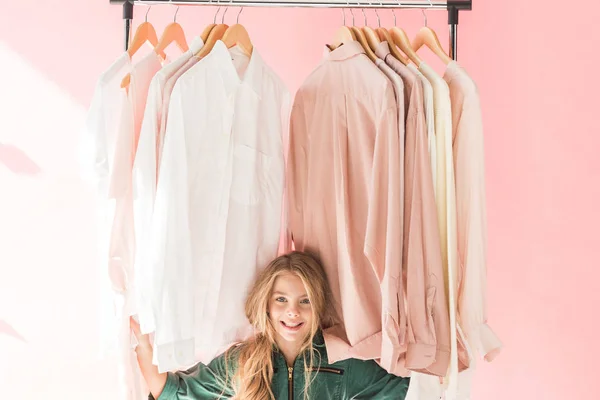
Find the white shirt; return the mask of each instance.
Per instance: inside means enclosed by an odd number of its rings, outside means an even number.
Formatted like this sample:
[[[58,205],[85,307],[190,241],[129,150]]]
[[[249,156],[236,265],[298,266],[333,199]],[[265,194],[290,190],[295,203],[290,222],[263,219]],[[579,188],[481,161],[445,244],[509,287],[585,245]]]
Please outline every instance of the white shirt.
[[[155,278],[162,286],[156,294],[161,298],[161,308],[154,311],[157,319],[155,339],[159,370],[164,371],[191,365],[198,361],[208,362],[224,347],[250,334],[249,325],[244,314],[244,300],[256,273],[277,255],[280,234],[281,208],[284,185],[284,155],[283,142],[288,122],[290,97],[281,80],[263,61],[255,48],[249,60],[237,47],[228,50],[222,41],[218,41],[210,53],[179,78],[172,93],[155,203],[152,232],[157,274]]]
[[[91,169],[98,185],[99,249],[101,267],[105,272],[106,280],[101,282],[108,292],[112,286],[112,298],[110,304],[104,304],[104,308],[111,314],[103,322],[103,327],[108,325],[107,334],[111,336],[110,341],[105,344],[105,351],[116,349],[118,356],[117,373],[119,385],[118,400],[140,400],[146,397],[147,389],[137,363],[136,357],[130,346],[129,307],[126,290],[125,264],[111,262],[110,257],[114,242],[117,238],[114,234],[115,230],[122,226],[123,202],[121,197],[114,196],[117,192],[113,190],[114,177],[118,168],[123,166],[122,157],[126,154],[123,150],[125,127],[129,127],[132,120],[132,109],[130,99],[120,87],[123,78],[127,73],[132,72],[132,79],[137,76],[138,68],[132,68],[129,56],[125,51],[109,69],[100,76],[88,115],[84,141],[84,157],[92,161]]]
[[[131,60],[128,53],[124,52],[115,61],[98,79],[87,116],[85,128],[81,140],[81,158],[84,175],[88,179],[95,182],[100,196],[106,198],[110,171],[120,118],[121,104],[121,91],[120,86],[121,79],[131,70]]]
[[[426,122],[428,137],[428,148],[430,157],[432,176],[433,174],[433,182],[437,182],[437,165],[436,160],[437,158],[435,129],[434,106],[433,88],[430,82],[416,66],[412,64],[408,64],[408,68],[416,74],[423,85],[424,93],[424,106],[426,117]],[[436,186],[434,183],[434,194],[437,198]]]
[[[436,200],[442,252],[442,261],[446,275],[446,283],[449,305],[450,320],[451,350],[449,371],[446,377],[446,400],[455,400],[457,396],[458,384],[458,364],[457,327],[456,286],[458,269],[456,203],[452,141],[452,118],[450,97],[448,85],[430,66],[423,62],[418,68],[431,84],[433,89],[434,104],[437,169],[436,186],[437,196]],[[428,377],[415,373],[411,382],[407,396],[407,400],[438,400],[441,388],[437,377]]]
[[[141,127],[132,175],[136,250],[134,264],[137,307],[140,325],[143,333],[149,333],[155,331],[155,324],[151,306],[149,302],[154,289],[152,282],[152,263],[148,263],[150,233],[156,188],[156,181],[158,170],[158,154],[163,141],[157,141],[161,125],[163,104],[163,93],[166,82],[180,68],[197,52],[203,47],[203,40],[197,36],[191,43],[189,50],[184,53],[172,62],[163,67],[154,77],[150,83],[143,120]]]
[[[80,152],[82,171],[85,179],[93,185],[96,191],[97,253],[98,251],[97,266],[101,271],[100,275],[103,279],[99,283],[102,287],[101,291],[104,295],[102,307],[102,323],[103,329],[101,354],[108,354],[116,350],[118,344],[119,320],[118,315],[113,312],[115,308],[112,286],[107,271],[110,232],[114,217],[114,202],[107,199],[110,172],[122,105],[121,90],[119,86],[123,76],[129,72],[131,67],[131,61],[128,53],[124,51],[108,69],[99,76],[87,115],[85,127],[82,134]]]
[[[115,147],[113,167],[111,171],[109,191],[109,197],[116,200],[115,216],[110,239],[109,270],[114,289],[126,293],[131,299],[126,302],[130,313],[134,313],[135,305],[133,298],[134,273],[133,269],[135,241],[133,219],[132,169],[151,79],[162,66],[160,57],[153,50],[131,68],[129,89],[121,89],[122,105],[121,119],[119,124],[117,142]]]

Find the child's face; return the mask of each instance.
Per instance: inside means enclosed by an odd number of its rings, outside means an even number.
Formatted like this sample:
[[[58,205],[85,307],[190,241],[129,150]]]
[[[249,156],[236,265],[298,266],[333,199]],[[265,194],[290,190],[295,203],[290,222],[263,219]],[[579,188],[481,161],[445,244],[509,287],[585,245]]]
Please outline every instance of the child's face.
[[[311,305],[305,288],[300,278],[296,275],[292,273],[286,273],[276,278],[271,297],[269,301],[269,311],[270,319],[279,337],[287,342],[300,343],[308,335],[313,316]]]

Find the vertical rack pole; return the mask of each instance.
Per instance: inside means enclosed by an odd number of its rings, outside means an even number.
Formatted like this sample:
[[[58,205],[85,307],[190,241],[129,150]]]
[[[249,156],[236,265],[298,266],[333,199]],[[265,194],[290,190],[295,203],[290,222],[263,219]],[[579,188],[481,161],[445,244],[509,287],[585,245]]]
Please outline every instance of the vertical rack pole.
[[[457,47],[458,25],[459,9],[455,6],[448,6],[448,13],[449,35],[449,39],[450,41],[449,46],[450,52],[450,56],[453,60],[457,60]]]
[[[123,4],[123,15],[125,31],[125,51],[127,51],[129,47],[130,38],[131,32],[131,27],[133,16],[133,3],[127,0]]]

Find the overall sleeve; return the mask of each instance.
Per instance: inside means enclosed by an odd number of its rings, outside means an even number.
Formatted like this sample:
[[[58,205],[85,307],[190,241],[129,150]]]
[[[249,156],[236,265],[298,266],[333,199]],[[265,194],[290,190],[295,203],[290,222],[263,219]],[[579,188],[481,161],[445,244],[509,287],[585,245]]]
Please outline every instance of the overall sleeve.
[[[185,371],[173,372],[169,372],[165,386],[160,396],[156,400],[168,400],[172,399],[183,400],[211,400],[221,398],[230,398],[234,396],[233,390],[231,388],[231,378],[235,373],[235,363],[230,356],[226,363],[226,355],[221,355],[207,365],[200,363]],[[149,400],[155,400],[153,396],[149,395]]]
[[[388,373],[373,360],[366,361],[354,359],[348,369],[345,377],[346,381],[345,394],[344,399],[355,400],[368,400],[372,399],[383,400],[404,400],[410,383],[410,378],[405,377],[401,377]]]

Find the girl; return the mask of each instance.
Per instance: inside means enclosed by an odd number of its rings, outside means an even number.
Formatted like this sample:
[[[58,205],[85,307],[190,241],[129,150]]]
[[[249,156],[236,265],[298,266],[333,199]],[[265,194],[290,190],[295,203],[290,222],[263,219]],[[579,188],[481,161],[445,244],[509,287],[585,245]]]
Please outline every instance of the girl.
[[[321,329],[329,327],[334,321],[332,299],[325,273],[318,261],[307,253],[293,252],[275,259],[261,272],[250,291],[245,306],[245,314],[257,333],[253,338],[232,347],[208,365],[198,364],[185,372],[159,373],[157,367],[152,364],[153,351],[147,335],[141,335],[139,326],[132,318],[131,325],[139,343],[136,351],[140,368],[152,394],[151,399],[211,400],[222,398],[235,398],[241,400],[293,399],[336,400],[356,399],[399,400],[405,399],[410,379],[389,374],[373,360],[366,361],[349,359],[329,364]]]

